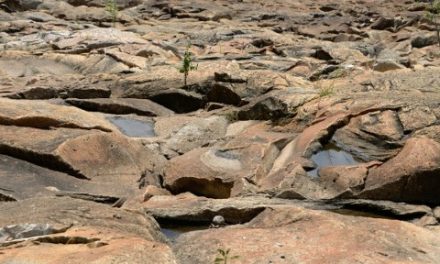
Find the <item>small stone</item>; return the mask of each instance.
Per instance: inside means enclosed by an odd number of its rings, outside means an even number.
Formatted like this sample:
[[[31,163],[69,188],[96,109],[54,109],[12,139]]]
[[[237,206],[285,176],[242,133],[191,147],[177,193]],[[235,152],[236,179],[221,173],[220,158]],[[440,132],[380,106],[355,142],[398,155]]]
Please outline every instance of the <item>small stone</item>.
[[[90,243],[89,243],[86,245],[90,248],[97,248],[102,247],[110,244],[107,243],[102,241],[95,241]]]
[[[225,220],[223,216],[219,215],[215,215],[212,221],[212,223],[213,225],[220,226],[225,224]]]
[[[44,188],[48,190],[49,191],[53,192],[57,192],[61,191],[57,188],[53,186],[48,186]]]
[[[406,68],[404,66],[394,61],[390,60],[382,60],[384,61],[379,61],[375,64],[373,66],[373,70],[380,72],[384,72],[389,71],[402,69]]]

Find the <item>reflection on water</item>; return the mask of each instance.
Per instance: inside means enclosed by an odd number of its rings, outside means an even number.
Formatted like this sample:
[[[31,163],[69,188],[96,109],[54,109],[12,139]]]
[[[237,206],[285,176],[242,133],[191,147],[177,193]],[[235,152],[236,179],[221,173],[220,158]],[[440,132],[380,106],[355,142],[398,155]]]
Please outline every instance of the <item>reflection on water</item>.
[[[354,157],[349,153],[341,149],[334,144],[330,143],[325,145],[323,149],[313,155],[311,158],[317,166],[316,168],[308,172],[309,176],[317,177],[319,169],[323,167],[329,166],[352,165],[358,164],[360,161]]]
[[[131,137],[152,137],[156,136],[154,129],[154,123],[152,122],[145,121],[141,121],[126,117],[121,117],[116,116],[112,117],[109,117],[108,120],[118,127],[119,130],[124,134]]]

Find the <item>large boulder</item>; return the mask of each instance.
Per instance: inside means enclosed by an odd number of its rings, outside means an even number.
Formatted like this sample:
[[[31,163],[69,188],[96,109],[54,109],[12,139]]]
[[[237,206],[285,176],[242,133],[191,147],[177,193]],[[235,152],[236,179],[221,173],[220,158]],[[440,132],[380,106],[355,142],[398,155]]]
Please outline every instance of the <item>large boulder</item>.
[[[382,165],[370,170],[366,179],[365,185],[365,189],[359,196],[372,199],[398,201],[428,204],[438,204],[440,201],[438,194],[438,189],[440,185],[440,143],[425,137],[418,137],[409,139],[399,154]]]
[[[336,131],[332,139],[335,142],[344,149],[367,161],[376,160],[385,160],[397,154],[401,146],[400,140],[404,137],[404,131],[402,125],[397,115],[394,111],[389,110],[369,113],[365,115],[359,116],[351,119],[348,125]]]
[[[250,191],[255,187],[255,183],[268,172],[275,159],[279,153],[281,148],[288,142],[292,135],[288,133],[280,133],[272,132],[268,126],[261,123],[250,127],[235,137],[223,143],[209,147],[195,149],[171,160],[166,167],[164,174],[164,185],[173,192],[177,193],[189,191],[199,195],[216,198],[226,198],[232,195],[237,195],[244,192]]]
[[[119,195],[124,192],[130,192],[138,187],[140,179],[155,177],[166,160],[156,152],[146,147],[139,140],[131,140],[119,134],[76,129],[58,128],[60,129],[47,130],[24,127],[0,126],[0,132],[2,136],[0,140],[0,153],[30,162],[43,167],[63,172],[75,177],[102,184],[102,188],[108,188],[107,195],[114,188]]]

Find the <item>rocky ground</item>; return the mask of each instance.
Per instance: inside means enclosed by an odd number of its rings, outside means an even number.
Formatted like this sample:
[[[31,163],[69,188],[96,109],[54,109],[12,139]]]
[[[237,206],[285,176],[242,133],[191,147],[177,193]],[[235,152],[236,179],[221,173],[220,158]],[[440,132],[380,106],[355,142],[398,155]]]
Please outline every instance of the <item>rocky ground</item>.
[[[0,0],[0,264],[66,263],[177,263],[188,264],[227,263],[216,258],[230,258],[229,263],[440,263],[440,53],[434,27],[424,14],[429,1],[317,0],[117,0],[119,11],[111,15],[103,0]],[[196,70],[190,72],[186,87],[180,69],[188,43]],[[230,251],[223,257],[218,250]]]

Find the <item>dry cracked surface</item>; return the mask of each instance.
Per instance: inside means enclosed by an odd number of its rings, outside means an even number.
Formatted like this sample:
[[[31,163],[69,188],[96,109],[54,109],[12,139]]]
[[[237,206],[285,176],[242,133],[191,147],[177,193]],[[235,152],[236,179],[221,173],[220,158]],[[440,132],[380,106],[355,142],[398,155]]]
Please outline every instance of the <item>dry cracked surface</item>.
[[[338,1],[248,0],[116,0],[117,12],[109,13],[109,0],[0,0],[0,263],[14,264],[77,263],[156,263],[189,264],[226,263],[440,263],[440,55],[435,26],[427,17],[429,1],[380,1],[342,0]],[[196,69],[189,72],[186,86],[180,69],[187,50]]]

